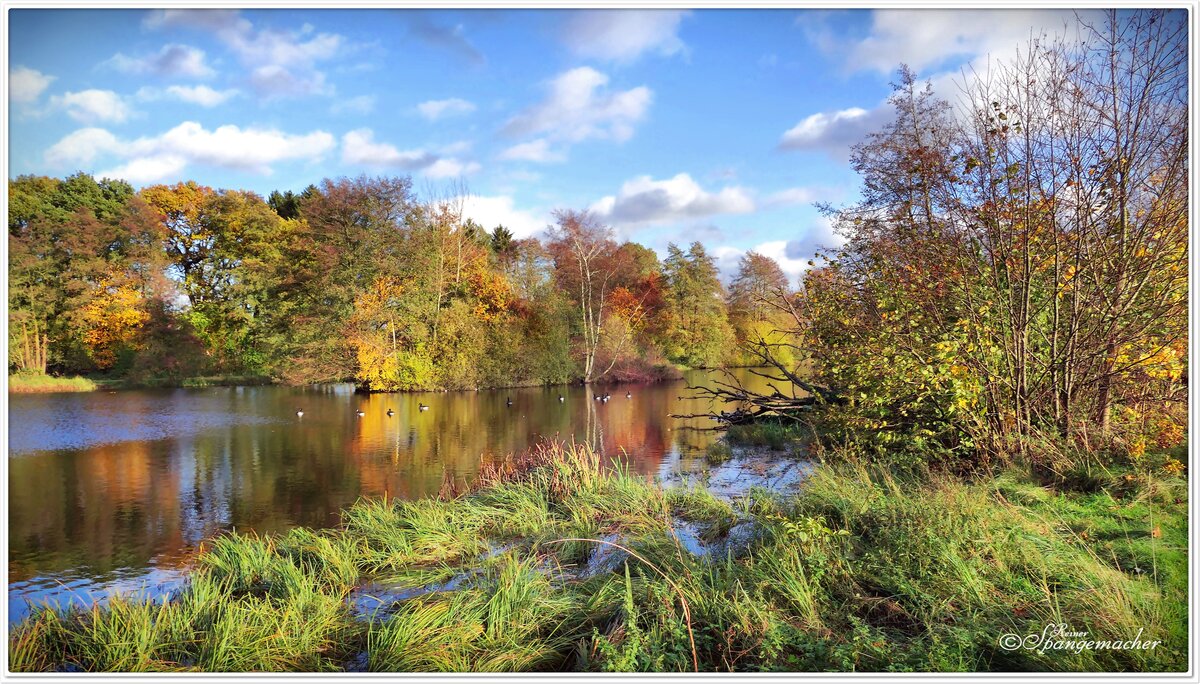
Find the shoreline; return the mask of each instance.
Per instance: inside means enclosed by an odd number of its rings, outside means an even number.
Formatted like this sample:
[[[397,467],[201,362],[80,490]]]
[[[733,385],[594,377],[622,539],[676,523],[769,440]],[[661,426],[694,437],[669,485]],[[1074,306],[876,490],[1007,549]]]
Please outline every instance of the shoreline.
[[[360,387],[352,380],[323,383],[311,383],[291,384],[280,382],[268,376],[246,375],[216,376],[196,376],[176,380],[154,379],[142,381],[76,376],[28,375],[22,378],[20,374],[9,374],[8,394],[41,394],[123,390],[252,386],[300,387],[316,384],[355,384],[354,393],[367,395],[384,394],[409,394],[482,391],[540,387],[562,387],[583,385],[581,378],[563,382],[528,382],[509,385],[405,390],[373,390]],[[692,370],[720,370],[725,367],[700,369],[670,367],[644,377],[625,379],[600,379],[590,384],[597,388],[627,385],[646,385],[682,380],[684,372]]]
[[[618,468],[606,468],[589,448],[560,442],[490,465],[467,492],[409,501],[381,498],[361,501],[343,511],[341,525],[324,531],[299,527],[280,535],[225,534],[205,542],[185,588],[164,602],[116,597],[102,609],[35,613],[10,630],[10,668],[15,671],[503,671],[886,671],[897,667],[929,671],[1176,671],[1186,667],[1187,635],[1177,616],[1186,611],[1187,555],[1174,549],[1187,538],[1185,480],[1158,476],[1136,491],[1115,471],[1099,495],[1050,485],[1012,466],[969,483],[942,474],[925,481],[859,462],[828,463],[811,469],[797,493],[786,496],[755,488],[727,500],[696,484],[667,488]],[[1040,634],[1046,621],[1062,622],[1099,640],[1123,640],[1141,628],[1145,639],[1162,641],[1159,650],[1055,652],[998,649],[996,640],[1006,634]],[[1124,535],[1096,534],[1115,525]]]

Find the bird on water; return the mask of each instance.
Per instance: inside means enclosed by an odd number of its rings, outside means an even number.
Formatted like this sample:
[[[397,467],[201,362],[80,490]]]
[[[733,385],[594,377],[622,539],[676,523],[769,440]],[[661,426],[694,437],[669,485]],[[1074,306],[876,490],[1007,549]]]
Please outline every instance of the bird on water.
[[[429,406],[419,403],[418,407],[419,411],[427,411],[429,408]]]

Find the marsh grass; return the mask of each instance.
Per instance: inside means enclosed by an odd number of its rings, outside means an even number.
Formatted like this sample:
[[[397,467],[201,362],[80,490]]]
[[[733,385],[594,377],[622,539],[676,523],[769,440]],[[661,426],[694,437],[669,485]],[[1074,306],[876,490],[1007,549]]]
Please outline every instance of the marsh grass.
[[[8,376],[8,392],[13,393],[85,392],[97,389],[97,383],[89,379],[77,376],[69,377],[58,377],[40,373],[19,372]]]
[[[788,422],[784,423],[773,421],[762,421],[760,422],[734,425],[730,426],[726,434],[726,439],[731,443],[736,444],[765,447],[778,451],[796,444],[798,440],[806,436],[804,426],[799,423]]]
[[[280,536],[225,535],[205,543],[187,588],[167,602],[118,598],[84,611],[37,610],[10,632],[10,667],[15,671],[334,671],[358,660],[374,671],[771,671],[1181,671],[1187,667],[1187,533],[1185,481],[1153,473],[1109,473],[1085,492],[1060,487],[1017,467],[972,481],[926,472],[919,477],[845,459],[815,469],[800,494],[786,499],[760,488],[731,503],[701,488],[664,488],[610,466],[583,445],[557,444],[487,466],[482,483],[456,496],[415,501],[362,500],[346,510],[339,529],[293,530]],[[1039,633],[1048,623],[1065,623],[1096,638],[1162,640],[1158,649],[1131,651],[1006,651],[997,646],[1000,635]],[[409,598],[389,598],[375,615],[356,614],[349,599],[355,588],[377,580],[421,590]],[[695,556],[679,540],[685,523],[711,544],[711,555]],[[745,532],[741,549],[721,543],[735,527]],[[611,548],[606,562],[593,572],[579,572]]]

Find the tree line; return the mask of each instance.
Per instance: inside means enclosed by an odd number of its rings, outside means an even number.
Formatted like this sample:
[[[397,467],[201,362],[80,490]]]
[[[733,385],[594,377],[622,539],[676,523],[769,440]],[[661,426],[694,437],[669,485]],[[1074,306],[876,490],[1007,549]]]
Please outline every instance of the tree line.
[[[1078,40],[1034,39],[1016,57],[969,81],[954,107],[903,67],[890,100],[893,121],[855,146],[851,160],[862,181],[861,201],[847,207],[826,209],[847,242],[806,273],[798,293],[763,299],[790,317],[791,340],[756,348],[778,378],[796,377],[820,385],[812,398],[743,394],[751,413],[795,414],[802,405],[835,398],[840,405],[832,422],[881,447],[911,450],[928,444],[961,456],[1055,451],[1049,445],[1117,445],[1136,459],[1149,447],[1168,448],[1183,440],[1187,409],[1188,91],[1186,14],[1168,11],[1111,12]],[[780,352],[809,361],[816,376],[798,373],[794,364],[780,360]]]
[[[167,381],[199,375],[265,375],[289,384],[352,380],[365,390],[384,391],[652,379],[673,373],[676,366],[707,367],[746,362],[735,350],[737,340],[772,334],[779,318],[751,295],[789,285],[777,263],[754,252],[746,255],[727,292],[713,258],[698,241],[685,249],[671,245],[664,261],[643,245],[615,240],[613,231],[585,211],[559,211],[542,238],[516,239],[504,225],[487,230],[464,215],[461,197],[418,199],[408,177],[329,178],[299,193],[274,191],[266,198],[243,190],[218,190],[190,181],[135,190],[126,182],[78,173],[62,179],[25,175],[9,182],[9,372],[97,374],[140,381]]]

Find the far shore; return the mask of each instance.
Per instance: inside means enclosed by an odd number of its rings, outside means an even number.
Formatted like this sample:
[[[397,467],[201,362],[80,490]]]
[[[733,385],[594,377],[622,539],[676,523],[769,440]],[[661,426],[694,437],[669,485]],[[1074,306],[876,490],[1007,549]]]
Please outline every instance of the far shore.
[[[152,378],[144,380],[78,376],[55,376],[47,374],[19,372],[8,376],[8,393],[13,394],[35,394],[108,390],[163,388],[203,388],[208,387],[286,385],[272,377],[263,375],[221,375],[178,378]],[[592,381],[594,387],[655,383],[682,379],[682,371],[691,369],[680,366],[661,366],[651,371],[630,376],[611,376]],[[403,391],[373,390],[356,386],[356,392],[367,394],[402,394],[412,392],[474,391],[540,387],[566,386],[584,384],[581,378],[565,382],[541,382],[533,381],[500,386],[485,386],[466,388],[437,388]]]

